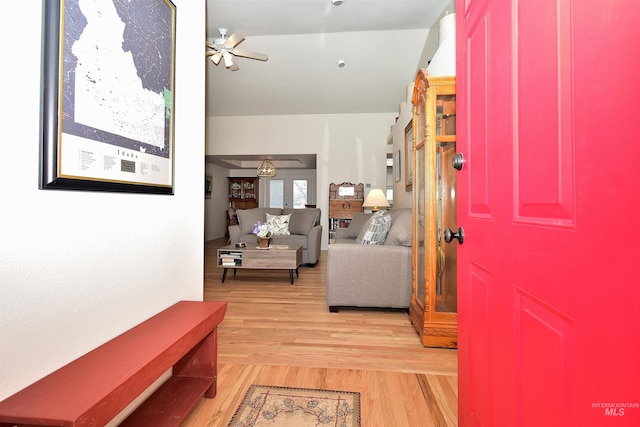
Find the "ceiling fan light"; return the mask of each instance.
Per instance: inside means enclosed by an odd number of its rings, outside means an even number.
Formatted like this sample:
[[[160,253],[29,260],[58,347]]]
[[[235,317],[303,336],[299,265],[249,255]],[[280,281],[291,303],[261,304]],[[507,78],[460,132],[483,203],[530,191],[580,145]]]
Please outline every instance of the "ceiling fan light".
[[[232,55],[226,51],[222,53],[222,55],[224,59],[225,65],[228,68],[230,68],[234,66],[234,63]]]
[[[218,65],[221,59],[221,55],[220,53],[216,53],[212,55],[210,59],[216,66]]]
[[[265,159],[257,169],[257,176],[266,177],[272,177],[276,175],[276,169],[269,159]]]

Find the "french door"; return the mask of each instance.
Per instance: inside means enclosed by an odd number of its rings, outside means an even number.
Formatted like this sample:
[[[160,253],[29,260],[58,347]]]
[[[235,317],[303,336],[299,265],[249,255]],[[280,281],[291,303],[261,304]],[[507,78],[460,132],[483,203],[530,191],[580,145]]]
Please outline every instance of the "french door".
[[[278,208],[303,208],[309,204],[315,204],[315,170],[279,170],[276,177],[260,179],[262,183],[261,192],[264,195],[263,206]]]

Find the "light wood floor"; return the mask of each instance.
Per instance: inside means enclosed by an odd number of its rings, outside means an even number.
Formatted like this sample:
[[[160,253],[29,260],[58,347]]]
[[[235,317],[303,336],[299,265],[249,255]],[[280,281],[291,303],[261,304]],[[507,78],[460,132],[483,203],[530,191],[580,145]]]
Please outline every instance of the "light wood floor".
[[[326,304],[325,278],[326,274],[326,251],[315,267],[300,267],[299,276],[291,286],[287,270],[239,270],[234,278],[231,269],[225,282],[221,284],[222,268],[216,266],[216,249],[224,244],[223,238],[205,243],[204,300],[227,301],[227,315],[218,330],[218,393],[215,399],[202,399],[184,423],[184,427],[226,426],[249,386],[253,384],[357,391],[361,393],[362,427],[447,426],[457,426],[457,350],[423,348],[405,312],[372,310],[343,310],[338,313],[330,313]]]

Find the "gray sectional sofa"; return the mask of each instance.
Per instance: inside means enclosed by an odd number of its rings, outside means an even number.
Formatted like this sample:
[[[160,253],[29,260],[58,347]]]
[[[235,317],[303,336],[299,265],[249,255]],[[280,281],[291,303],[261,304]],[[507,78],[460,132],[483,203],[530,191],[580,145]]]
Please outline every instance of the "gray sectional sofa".
[[[361,244],[363,230],[372,214],[359,213],[355,215],[348,228],[337,230],[335,243],[329,245],[328,250],[326,283],[327,291],[327,304],[331,312],[337,312],[342,307],[387,308],[408,309],[412,292],[412,216],[410,208],[395,209],[389,213],[392,217],[391,227],[383,244],[375,245]]]
[[[253,209],[237,210],[238,225],[229,225],[229,241],[231,245],[242,242],[249,246],[257,246],[256,237],[253,233],[254,225],[258,222],[265,223],[267,214],[274,215],[286,215],[291,214],[288,235],[273,235],[271,244],[280,245],[297,245],[302,246],[302,262],[313,267],[318,261],[321,250],[322,227],[320,223],[321,210],[317,208],[294,209],[290,208],[255,208]]]

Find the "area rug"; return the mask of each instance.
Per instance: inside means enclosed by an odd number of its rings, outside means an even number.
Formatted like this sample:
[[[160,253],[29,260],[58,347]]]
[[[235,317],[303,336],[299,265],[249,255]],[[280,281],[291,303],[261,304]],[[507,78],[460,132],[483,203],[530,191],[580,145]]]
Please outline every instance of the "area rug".
[[[230,427],[260,427],[264,426],[277,427],[310,427],[325,426],[360,427],[360,393],[355,392],[278,387],[273,386],[251,385],[228,425]]]

